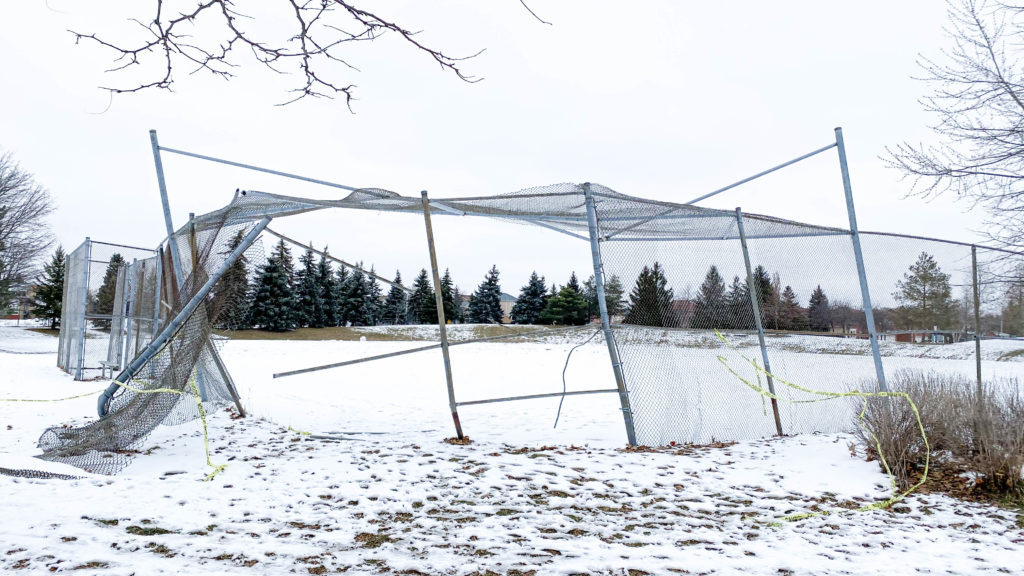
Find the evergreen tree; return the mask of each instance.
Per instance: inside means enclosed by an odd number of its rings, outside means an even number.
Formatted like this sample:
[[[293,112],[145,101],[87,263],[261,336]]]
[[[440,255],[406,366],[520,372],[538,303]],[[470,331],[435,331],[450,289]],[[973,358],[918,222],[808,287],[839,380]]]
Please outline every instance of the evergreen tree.
[[[346,293],[348,285],[348,279],[349,273],[345,266],[339,266],[334,279],[333,287],[335,295],[334,299],[336,303],[337,309],[335,318],[336,326],[346,326],[345,315],[345,310],[347,306]]]
[[[326,315],[324,307],[321,285],[319,281],[319,271],[312,247],[309,247],[300,258],[300,268],[296,280],[296,294],[298,301],[298,320],[300,325],[315,328],[323,328],[326,323]]]
[[[935,326],[942,328],[950,326],[954,319],[955,310],[950,282],[950,275],[942,272],[934,258],[924,251],[904,275],[903,280],[897,283],[898,290],[892,295],[901,305],[901,311],[907,319],[908,328],[929,329]]]
[[[465,308],[463,304],[466,300],[456,284],[452,289],[452,299],[455,305],[455,321],[459,323],[465,323]]]
[[[448,269],[446,269],[440,283],[444,315],[447,323],[455,323],[459,320],[456,305],[454,298],[454,285]]]
[[[791,287],[787,285],[783,291],[780,305],[778,325],[780,330],[802,331],[807,329],[807,317],[803,310],[800,306],[795,293]]]
[[[545,284],[545,279],[533,271],[526,285],[521,288],[519,296],[511,311],[510,317],[513,323],[520,324],[536,324],[545,308],[548,299],[547,288]]]
[[[623,314],[625,310],[625,305],[623,298],[625,291],[620,278],[613,274],[607,280],[604,285],[606,305],[609,316],[615,316]]]
[[[748,286],[746,282],[742,282],[738,276],[735,276],[733,281],[725,298],[728,319],[726,327],[736,329],[750,329],[754,328],[754,324]]]
[[[574,282],[577,287],[573,288],[574,273],[569,283],[562,287],[556,295],[547,299],[546,305],[538,319],[538,323],[545,324],[572,325],[582,325],[587,323],[587,301],[579,287],[578,281]]]
[[[389,291],[382,310],[382,314],[381,323],[390,325],[407,324],[407,297],[406,292],[403,287],[400,272],[396,270],[396,273],[391,287]]]
[[[644,266],[629,297],[629,309],[623,322],[627,324],[654,326],[665,326],[670,316],[673,291],[667,287],[667,279],[659,263],[655,262],[652,267]]]
[[[95,296],[92,313],[98,315],[113,315],[114,301],[116,294],[116,285],[120,269],[125,266],[125,259],[118,253],[114,253],[111,257],[104,274],[102,283]],[[99,319],[91,321],[95,327],[104,330],[109,330],[111,325],[111,319]]]
[[[369,297],[369,285],[364,274],[361,269],[361,262],[358,267],[348,274],[342,291],[343,295],[343,305],[341,315],[343,325],[356,326],[366,326],[372,324],[372,311],[368,309]]]
[[[779,296],[776,292],[773,281],[764,267],[759,265],[753,270],[753,279],[759,306],[761,313],[763,327],[768,328],[775,328],[773,320],[777,314],[776,310],[779,300]]]
[[[486,275],[484,280],[470,298],[468,316],[469,323],[491,323],[498,324],[502,323],[504,314],[501,308],[501,290],[499,282],[499,272],[495,264]]]
[[[691,328],[706,329],[727,327],[728,319],[724,282],[716,266],[712,265],[709,270],[700,288],[700,292],[694,305],[694,310],[691,319]]]
[[[297,301],[293,286],[291,253],[282,239],[276,246],[262,269],[255,288],[250,310],[250,321],[254,326],[268,331],[281,332],[293,330],[298,326]]]
[[[370,274],[365,275],[366,279],[364,315],[368,325],[372,326],[380,324],[383,316],[383,295],[381,287],[376,278],[376,273],[373,266],[371,266]]]
[[[231,265],[220,278],[213,292],[213,323],[217,328],[227,330],[237,330],[249,328],[250,288],[248,274],[248,262],[243,252]],[[240,230],[230,242],[224,254],[229,254],[242,243],[244,233]]]
[[[49,263],[44,265],[43,274],[37,281],[35,293],[35,304],[31,311],[34,316],[50,321],[50,329],[58,328],[62,312],[62,305],[66,264],[66,255],[61,246],[58,245]]]
[[[340,308],[338,300],[337,280],[331,264],[328,258],[328,250],[326,245],[317,267],[317,284],[322,302],[325,326],[335,326],[339,325]]]
[[[413,292],[409,300],[409,315],[411,323],[422,324],[437,324],[438,320],[435,293],[425,269],[421,269],[420,273],[414,281],[412,288]]]
[[[808,320],[808,327],[811,331],[824,332],[832,329],[830,305],[827,297],[819,284],[810,297],[807,316]]]

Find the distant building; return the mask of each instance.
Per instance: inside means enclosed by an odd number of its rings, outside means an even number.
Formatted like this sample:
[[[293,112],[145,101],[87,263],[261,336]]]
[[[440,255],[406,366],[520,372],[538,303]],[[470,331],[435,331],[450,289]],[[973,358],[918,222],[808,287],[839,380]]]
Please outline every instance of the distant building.
[[[503,314],[502,323],[511,323],[511,317],[510,317],[512,309],[517,301],[517,298],[506,293],[502,292],[500,296],[500,304]]]

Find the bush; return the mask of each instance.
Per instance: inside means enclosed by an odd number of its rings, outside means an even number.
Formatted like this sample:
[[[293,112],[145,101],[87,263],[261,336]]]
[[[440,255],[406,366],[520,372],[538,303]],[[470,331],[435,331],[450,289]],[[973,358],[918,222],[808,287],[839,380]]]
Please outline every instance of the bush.
[[[1024,395],[1017,380],[1004,380],[986,383],[982,388],[980,398],[976,382],[966,376],[917,371],[899,371],[889,380],[891,391],[906,392],[917,407],[933,458],[931,464],[936,465],[936,455],[944,455],[942,462],[949,461],[976,475],[976,484],[991,492],[1003,494],[1024,494],[1024,479],[1021,474],[1024,463]],[[870,457],[878,457],[878,447],[889,466],[899,488],[903,491],[916,483],[925,463],[926,447],[911,406],[903,398],[870,398],[857,434]]]

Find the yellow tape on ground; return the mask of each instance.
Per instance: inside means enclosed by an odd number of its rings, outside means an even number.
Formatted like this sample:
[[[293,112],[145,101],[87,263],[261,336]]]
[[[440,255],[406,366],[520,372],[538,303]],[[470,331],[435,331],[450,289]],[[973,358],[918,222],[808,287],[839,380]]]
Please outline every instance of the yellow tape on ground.
[[[904,392],[863,392],[859,391],[839,392],[818,391],[795,384],[768,372],[755,361],[743,355],[723,334],[715,330],[716,336],[732,351],[755,369],[758,379],[758,384],[754,384],[741,375],[729,365],[728,359],[720,355],[716,357],[730,373],[754,391],[764,397],[793,404],[818,402],[840,398],[862,398],[862,408],[858,417],[858,425],[873,439],[881,463],[889,478],[892,489],[892,496],[888,499],[855,509],[841,509],[835,513],[861,512],[876,509],[888,508],[914,491],[926,482],[930,463],[930,447],[918,409],[908,394]],[[884,456],[880,441],[876,435],[864,425],[864,416],[867,409],[868,397],[902,398],[907,401],[913,412],[925,446],[925,462],[922,476],[918,482],[903,492],[899,491],[893,474]],[[810,400],[793,400],[780,397],[763,388],[760,384],[760,375],[772,378],[776,382],[805,393],[824,397]],[[793,521],[832,514],[831,510],[785,516],[780,520]]]
[[[20,402],[33,403],[56,402],[82,398],[97,395],[103,392],[103,389],[96,391],[78,395],[63,398],[51,399],[16,399],[0,398],[0,402]]]
[[[196,402],[202,426],[206,459],[206,464],[214,470],[204,478],[204,481],[210,481],[227,467],[227,465],[216,465],[212,463],[210,452],[209,440],[205,408],[202,403],[201,396],[195,377],[195,372],[190,376],[189,384]],[[157,393],[170,393],[180,395],[185,395],[184,391],[167,388],[144,389],[136,388],[115,380],[113,383],[120,387],[133,392],[142,394]]]

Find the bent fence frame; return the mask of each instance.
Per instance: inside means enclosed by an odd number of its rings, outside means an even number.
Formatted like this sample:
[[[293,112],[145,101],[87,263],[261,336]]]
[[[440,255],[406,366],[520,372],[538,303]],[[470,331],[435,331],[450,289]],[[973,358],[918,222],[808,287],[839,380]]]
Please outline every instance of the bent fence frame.
[[[666,217],[681,207],[671,207],[645,220],[610,234],[602,234],[601,223],[595,208],[595,195],[588,184],[583,184],[588,236],[584,236],[551,225],[542,217],[515,217],[589,242],[599,303],[600,319],[616,384],[616,388],[529,395],[458,402],[456,398],[452,368],[448,350],[451,346],[519,337],[525,334],[551,333],[572,329],[538,330],[450,343],[447,337],[436,252],[434,247],[431,211],[436,209],[444,214],[489,216],[500,218],[504,215],[466,212],[429,199],[426,191],[420,193],[439,319],[440,343],[391,353],[274,374],[274,378],[306,373],[441,348],[445,371],[449,404],[457,437],[463,438],[457,407],[562,396],[607,393],[618,393],[629,445],[635,445],[636,441],[629,387],[624,375],[604,295],[604,278],[600,244],[622,240],[617,235],[650,221]],[[694,204],[832,149],[836,147],[849,221],[849,230],[836,230],[835,234],[849,235],[853,246],[862,301],[879,390],[888,391],[885,373],[878,345],[878,339],[857,222],[842,129],[834,128],[834,141],[827,145],[691,200],[682,206]],[[160,153],[164,152],[351,191],[362,189],[336,183],[176,149],[159,146],[155,130],[150,132],[164,212],[169,235],[172,229]],[[737,208],[736,215],[750,296],[757,321],[756,328],[765,369],[770,370],[764,336],[765,332],[757,313],[758,297],[755,292],[741,210]],[[161,342],[173,335],[175,321],[171,321],[150,345],[118,378],[122,381],[131,376],[130,372],[144,363],[146,353],[153,354]],[[267,216],[223,264],[230,265],[262,230],[300,246],[304,245],[266,227],[270,220]],[[777,434],[783,434],[777,403],[773,399],[772,406]],[[185,308],[189,311],[199,305],[205,293],[201,290]],[[204,288],[208,292],[224,267],[212,275]],[[329,256],[333,261],[352,269],[362,269],[341,259]],[[362,271],[385,283],[394,286],[390,281],[367,271]],[[176,250],[171,249],[171,255],[176,267],[180,266]],[[977,291],[977,266],[975,262],[974,286]],[[769,389],[774,391],[774,383],[769,379]],[[100,398],[101,409],[108,399]],[[980,354],[978,377],[980,383]]]

